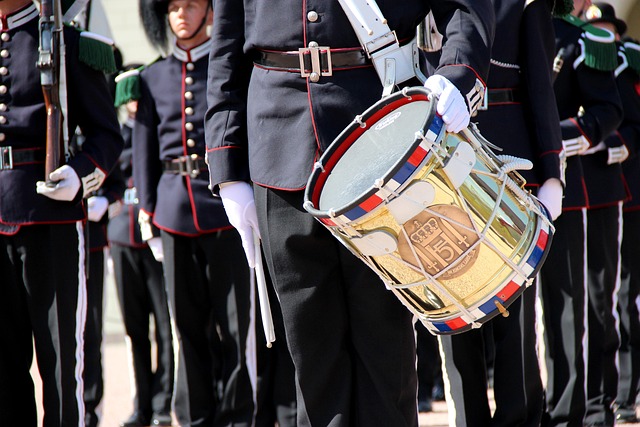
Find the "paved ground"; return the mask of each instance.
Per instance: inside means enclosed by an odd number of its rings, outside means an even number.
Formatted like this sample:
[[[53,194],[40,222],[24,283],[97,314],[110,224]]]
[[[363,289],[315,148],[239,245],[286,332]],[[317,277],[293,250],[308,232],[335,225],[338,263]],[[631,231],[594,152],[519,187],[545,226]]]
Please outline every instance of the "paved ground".
[[[109,274],[105,288],[105,321],[104,330],[105,336],[103,354],[104,359],[105,393],[102,411],[103,411],[101,427],[118,427],[120,421],[128,417],[132,410],[132,403],[129,367],[121,317],[117,303],[115,288],[112,278]],[[433,402],[433,412],[420,414],[420,427],[448,427],[447,408],[445,402]],[[37,372],[34,367],[33,373],[36,379],[37,395],[40,396],[40,385],[37,378]],[[630,427],[640,427],[640,424],[625,424]]]

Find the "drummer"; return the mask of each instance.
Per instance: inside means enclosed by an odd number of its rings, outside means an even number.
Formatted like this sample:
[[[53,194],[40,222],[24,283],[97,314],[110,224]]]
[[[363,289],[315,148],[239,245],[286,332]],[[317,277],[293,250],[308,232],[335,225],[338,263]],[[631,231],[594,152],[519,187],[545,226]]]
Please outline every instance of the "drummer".
[[[564,178],[561,159],[562,141],[551,79],[551,71],[554,49],[552,14],[569,12],[553,8],[553,1],[537,0],[526,2],[524,9],[520,0],[495,1],[496,23],[495,41],[492,48],[490,74],[484,106],[474,119],[484,137],[504,150],[500,154],[515,156],[533,161],[533,169],[519,171],[527,181],[527,185],[547,208],[551,218],[556,219],[561,211]],[[452,426],[540,426],[543,407],[543,390],[538,363],[535,324],[536,286],[530,286],[509,308],[509,317],[496,316],[482,328],[457,335],[441,336],[444,378],[448,385],[446,395]],[[494,349],[493,380],[495,407],[493,414],[489,407],[486,351],[489,346]]]
[[[353,118],[375,103],[382,95],[383,85],[338,2],[303,2],[287,0],[275,4],[268,0],[216,0],[210,57],[206,125],[207,152],[212,191],[222,198],[231,223],[239,229],[250,266],[256,263],[251,234],[261,234],[266,260],[281,304],[288,342],[296,370],[299,426],[416,426],[418,422],[414,335],[411,315],[368,267],[344,248],[328,231],[303,209],[303,191],[316,159]],[[438,1],[407,0],[400,9],[387,0],[378,2],[381,10],[402,45],[413,38],[418,22],[431,10],[446,36],[440,68],[425,83],[440,96],[438,108],[449,130],[458,131],[466,126],[484,87],[482,80],[487,74],[494,15],[489,0]],[[300,71],[298,52],[302,59],[319,58],[310,69]],[[318,50],[331,48],[331,58]]]

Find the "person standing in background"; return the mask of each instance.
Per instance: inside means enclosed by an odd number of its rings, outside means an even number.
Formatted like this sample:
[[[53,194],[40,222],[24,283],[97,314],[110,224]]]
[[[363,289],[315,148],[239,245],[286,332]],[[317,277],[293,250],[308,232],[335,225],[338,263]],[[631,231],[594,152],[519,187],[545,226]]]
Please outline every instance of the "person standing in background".
[[[165,426],[171,425],[171,406],[174,378],[174,357],[170,316],[161,262],[156,260],[150,247],[142,240],[137,220],[139,213],[138,197],[133,181],[132,138],[138,101],[127,99],[133,96],[132,92],[116,93],[116,106],[125,105],[126,119],[121,127],[125,145],[119,161],[119,167],[127,186],[124,194],[122,211],[110,220],[108,228],[108,239],[110,244],[119,304],[125,329],[133,376],[133,413],[120,423],[120,427]],[[143,64],[130,64],[123,67],[121,78],[125,79],[132,73],[138,73]],[[153,319],[156,350],[153,355],[150,337],[150,315]]]
[[[571,10],[564,3],[547,0],[524,1],[520,0],[501,1],[495,0],[494,4],[496,16],[496,26],[485,103],[474,119],[483,136],[502,149],[501,154],[529,160],[533,163],[533,169],[518,171],[526,180],[527,186],[547,208],[549,220],[556,220],[561,215],[564,179],[561,135],[552,82],[552,65],[554,54],[552,14],[563,14]],[[482,328],[455,335],[440,336],[447,402],[449,407],[450,423],[459,427],[516,426],[538,427],[541,422],[544,404],[543,387],[538,363],[535,307],[538,283],[534,282],[509,308],[509,317],[497,316]],[[493,384],[495,412],[489,406],[486,347],[493,348]]]
[[[587,290],[586,259],[588,238],[587,223],[587,210],[591,205],[592,192],[588,191],[588,174],[596,173],[591,166],[598,160],[591,155],[581,156],[591,147],[595,147],[618,126],[622,117],[620,101],[612,72],[615,67],[615,48],[611,35],[582,21],[580,17],[590,4],[590,0],[574,0],[572,13],[554,20],[556,43],[555,78],[554,87],[560,120],[564,150],[567,160],[565,197],[562,214],[555,223],[556,230],[551,250],[541,271],[541,288],[544,308],[546,365],[548,374],[545,425],[558,426],[613,425],[613,414],[608,407],[613,401],[587,402],[587,375],[598,378],[601,367],[591,365],[598,361],[596,347],[605,344],[611,336],[610,330],[597,332],[591,318],[587,329],[587,304],[606,304],[605,295],[598,296]],[[620,190],[619,181],[602,182],[611,200],[619,200]],[[607,242],[618,237],[617,230],[608,230]],[[592,244],[605,246],[605,242],[593,241],[591,237]],[[607,371],[606,376],[618,374]],[[589,349],[585,343],[588,335]],[[589,365],[587,374],[587,356]]]
[[[637,260],[637,243],[640,238],[640,218],[637,213],[640,202],[640,159],[637,154],[640,144],[640,45],[630,40],[624,41],[621,38],[627,30],[627,24],[616,16],[613,6],[603,2],[595,2],[585,13],[586,21],[597,27],[605,29],[615,34],[617,51],[618,63],[614,73],[624,112],[624,118],[617,130],[606,137],[605,144],[609,148],[607,152],[609,159],[614,160],[612,154],[620,153],[614,161],[622,163],[625,181],[631,194],[631,199],[624,203],[621,257],[621,278],[620,287],[617,293],[617,309],[619,316],[619,326],[620,344],[617,358],[618,374],[617,395],[615,401],[615,408],[616,423],[639,422],[636,413],[636,401],[640,384],[640,318],[636,301],[640,291],[640,273]]]
[[[204,119],[206,104],[207,56],[212,44],[208,32],[213,16],[211,0],[142,0],[139,5],[145,31],[150,41],[160,50],[170,50],[170,54],[147,65],[134,79],[140,91],[133,135],[133,173],[140,209],[138,220],[143,238],[157,254],[163,252],[163,266],[175,335],[177,374],[175,383],[173,408],[180,425],[193,427],[230,425],[252,426],[255,411],[254,392],[255,376],[254,349],[246,347],[248,342],[255,342],[251,320],[250,277],[239,234],[230,224],[219,199],[215,199],[208,188],[209,178],[205,162]],[[125,85],[131,83],[126,79],[118,83]],[[174,42],[169,46],[169,34]]]

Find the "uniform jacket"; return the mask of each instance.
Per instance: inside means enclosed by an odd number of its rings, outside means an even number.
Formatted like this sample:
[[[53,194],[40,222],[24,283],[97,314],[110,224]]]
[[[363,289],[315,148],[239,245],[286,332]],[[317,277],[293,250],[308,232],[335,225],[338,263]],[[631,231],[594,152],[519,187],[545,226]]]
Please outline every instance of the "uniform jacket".
[[[354,118],[381,98],[382,86],[374,68],[370,66],[334,71],[333,76],[323,76],[315,83],[297,73],[277,71],[252,64],[259,50],[296,51],[312,42],[335,49],[360,49],[359,43],[355,33],[338,1],[308,0],[302,2],[290,0],[275,3],[268,0],[216,0],[209,70],[208,100],[209,108],[206,118],[207,151],[213,191],[222,182],[238,180],[253,181],[259,185],[290,190],[299,190],[305,187],[314,162],[333,140]],[[464,96],[473,91],[478,78],[485,79],[488,68],[489,50],[493,34],[494,14],[489,0],[407,0],[400,3],[390,0],[378,0],[378,4],[401,43],[414,37],[417,25],[432,9],[440,31],[447,39],[437,72],[452,81]]]
[[[616,129],[622,117],[621,105],[612,72],[600,70],[587,65],[584,60],[582,44],[586,23],[576,25],[559,18],[554,20],[556,43],[556,52],[564,47],[563,65],[555,81],[554,86],[563,140],[571,139],[583,135],[594,147]],[[584,207],[595,207],[617,202],[624,199],[626,195],[619,168],[606,168],[607,150],[601,152],[584,156],[572,156],[567,159],[565,198],[563,204],[563,209],[578,209]],[[581,106],[585,113],[579,113]]]
[[[620,65],[615,71],[616,81],[623,106],[624,116],[622,123],[617,130],[608,136],[606,140],[608,146],[614,146],[624,144],[628,149],[630,153],[629,159],[622,163],[623,172],[632,198],[624,204],[625,210],[640,210],[640,79],[640,66],[636,69],[631,67],[629,57],[635,54],[637,59],[640,59],[640,45],[634,42],[629,41],[618,45],[618,54]]]
[[[231,228],[220,199],[214,198],[208,188],[209,180],[207,168],[202,169],[196,178],[163,172],[163,162],[195,153],[204,160],[205,148],[203,121],[206,109],[207,55],[210,49],[211,40],[189,51],[184,51],[176,46],[172,55],[159,60],[144,68],[140,75],[140,87],[141,91],[133,134],[133,174],[141,209],[152,215],[154,225],[166,231],[187,236],[194,236],[222,229]]]
[[[124,200],[122,209],[119,214],[109,220],[108,229],[108,241],[125,246],[144,248],[148,245],[141,238],[140,228],[137,221],[139,210],[139,205],[131,202],[134,200]],[[122,127],[122,133],[124,141],[124,148],[120,157],[118,166],[126,186],[127,190],[131,191],[135,188],[133,184],[132,167],[133,161],[132,144],[133,120],[128,120]]]
[[[83,194],[96,190],[115,163],[122,148],[122,141],[112,99],[103,73],[90,67],[79,60],[79,49],[80,33],[72,28],[64,28],[66,50],[66,65],[68,89],[68,115],[65,119],[71,136],[78,125],[87,139],[83,151],[70,158],[68,163],[76,172],[84,184],[73,202],[56,201],[36,193],[36,182],[44,179],[44,161],[37,161],[26,164],[14,164],[13,169],[0,170],[0,233],[11,234],[17,232],[20,226],[40,223],[67,223],[85,219],[85,213],[81,201]],[[35,65],[38,59],[38,11],[32,3],[23,9],[3,19],[0,28],[0,115],[2,123],[0,130],[0,146],[11,147],[14,152],[21,150],[33,150],[43,153],[45,148],[46,128],[46,116],[39,71]]]
[[[527,181],[528,185],[538,185],[550,178],[563,179],[560,158],[562,143],[558,114],[551,79],[551,71],[555,48],[551,10],[551,6],[547,0],[536,0],[525,5],[525,0],[494,0],[496,15],[496,38],[492,47],[490,71],[487,86],[489,95],[495,89],[516,89],[519,99],[514,102],[489,103],[487,111],[480,111],[472,121],[477,121],[481,132],[489,141],[503,149],[502,153],[530,160],[534,163],[534,169],[518,171]]]

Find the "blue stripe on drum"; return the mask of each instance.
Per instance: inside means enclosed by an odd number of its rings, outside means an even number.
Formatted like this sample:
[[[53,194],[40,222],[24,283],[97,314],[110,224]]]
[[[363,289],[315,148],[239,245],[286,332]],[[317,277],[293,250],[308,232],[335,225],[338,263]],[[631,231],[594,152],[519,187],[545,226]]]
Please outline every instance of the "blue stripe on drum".
[[[429,140],[433,142],[437,140],[438,136],[440,133],[444,124],[442,117],[436,114],[425,136]]]

